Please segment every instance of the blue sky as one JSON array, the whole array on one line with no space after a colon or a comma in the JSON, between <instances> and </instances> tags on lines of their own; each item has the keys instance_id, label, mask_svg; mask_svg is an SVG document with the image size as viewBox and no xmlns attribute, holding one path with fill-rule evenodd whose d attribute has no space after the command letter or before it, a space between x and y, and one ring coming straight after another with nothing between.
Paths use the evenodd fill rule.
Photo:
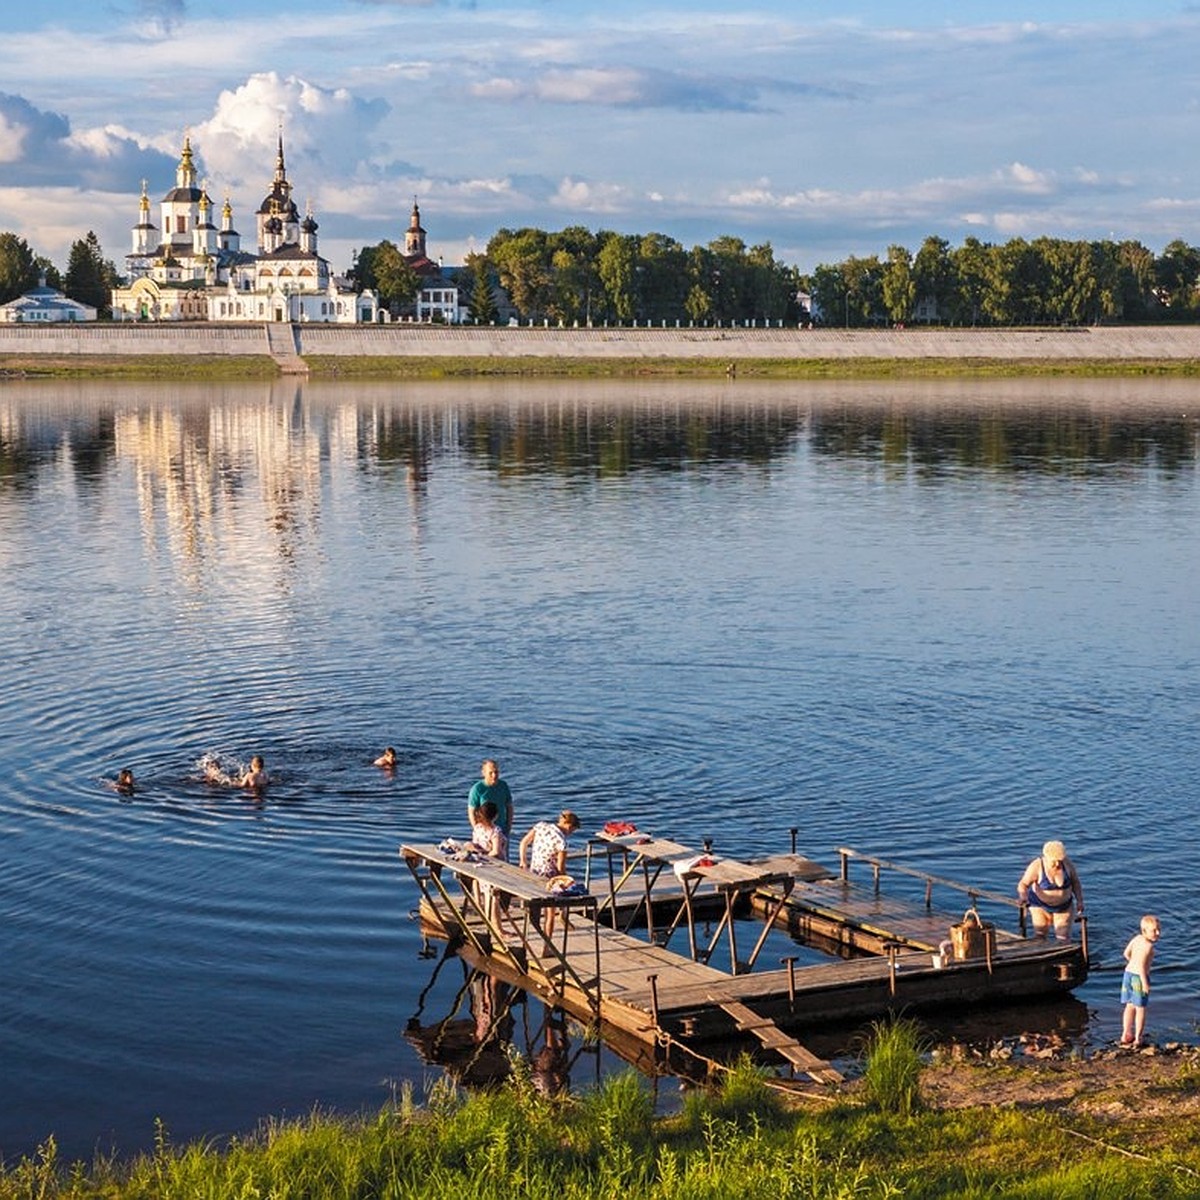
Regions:
<instances>
[{"instance_id":1,"label":"blue sky","mask_svg":"<svg viewBox=\"0 0 1200 1200\"><path fill-rule=\"evenodd\" d=\"M155 202L170 185L186 130L213 200L231 199L237 228L248 238L273 170L275 140L281 125L295 194L320 222L322 252L344 270L356 246L402 237L416 195L433 255L455 263L505 225L663 232L690 246L726 234L773 245L777 258L804 268L901 244L915 251L926 235L1001 242L1013 237L1136 238L1158 251L1174 237L1200 243L1200 67L1200 6L1144 0L1138 4L969 0L903 5L856 1L741 0L737 7L704 0L611 0L600 6L565 0L60 0L47 5L4 0L0 17L0 224L64 267L70 242L92 228L119 266L128 251L143 177Z\"/></svg>"}]
</instances>

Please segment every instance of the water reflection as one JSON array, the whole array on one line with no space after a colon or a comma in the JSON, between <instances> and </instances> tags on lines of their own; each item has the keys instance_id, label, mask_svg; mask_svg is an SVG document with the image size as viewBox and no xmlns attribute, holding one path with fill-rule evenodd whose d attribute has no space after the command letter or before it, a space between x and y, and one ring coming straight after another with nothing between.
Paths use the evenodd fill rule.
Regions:
<instances>
[{"instance_id":1,"label":"water reflection","mask_svg":"<svg viewBox=\"0 0 1200 1200\"><path fill-rule=\"evenodd\" d=\"M1144 393L1141 411L1058 394L1044 383L1017 405L1007 393L943 391L889 388L886 399L853 389L834 398L820 389L775 386L768 399L748 384L705 399L671 389L640 400L617 396L610 385L521 385L521 401L474 399L459 386L445 406L430 384L414 400L371 385L311 385L283 381L239 390L193 397L182 391L166 405L160 392L127 388L122 406L71 406L70 399L29 384L9 386L0 405L0 482L24 487L64 465L81 483L92 484L124 462L134 464L151 501L163 504L181 530L195 532L211 518L217 500L233 501L255 480L278 532L319 519L321 463L377 470L404 468L406 485L418 492L427 486L440 458L463 457L501 476L546 473L601 479L646 470L672 473L713 464L768 467L803 441L815 455L859 458L922 469L955 466L1001 471L1069 471L1152 464L1167 472L1195 466L1200 420L1187 410L1191 395L1168 385Z\"/></svg>"},{"instance_id":2,"label":"water reflection","mask_svg":"<svg viewBox=\"0 0 1200 1200\"><path fill-rule=\"evenodd\" d=\"M442 1067L457 1084L476 1087L496 1086L513 1077L515 1052L527 1065L530 1086L548 1096L558 1095L571 1089L572 1069L585 1052L594 1060L600 1051L597 1043L587 1041L582 1030L562 1013L510 984L483 971L472 969L448 949L438 962L420 998L416 1012L407 1020L404 1035L425 1063ZM424 1008L443 968L462 972L462 982L452 1000L449 1012L438 1018L428 1018Z\"/></svg>"}]
</instances>

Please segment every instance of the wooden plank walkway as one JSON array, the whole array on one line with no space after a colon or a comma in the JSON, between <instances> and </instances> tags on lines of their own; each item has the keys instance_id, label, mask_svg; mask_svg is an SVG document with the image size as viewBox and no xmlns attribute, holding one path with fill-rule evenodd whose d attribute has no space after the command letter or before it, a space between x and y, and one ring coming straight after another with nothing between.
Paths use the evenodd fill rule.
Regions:
<instances>
[{"instance_id":1,"label":"wooden plank walkway","mask_svg":"<svg viewBox=\"0 0 1200 1200\"><path fill-rule=\"evenodd\" d=\"M851 928L872 936L878 942L888 941L932 953L937 951L940 943L949 938L949 927L962 916L925 908L922 903L876 893L873 889L834 879L801 884L794 888L784 907L785 914L804 913L825 918L839 928Z\"/></svg>"},{"instance_id":2,"label":"wooden plank walkway","mask_svg":"<svg viewBox=\"0 0 1200 1200\"><path fill-rule=\"evenodd\" d=\"M815 1055L779 1028L772 1019L761 1016L739 1001L723 1000L713 996L713 1002L735 1020L738 1032L750 1032L764 1047L777 1053L817 1082L826 1083L842 1082L843 1077L831 1064Z\"/></svg>"},{"instance_id":3,"label":"wooden plank walkway","mask_svg":"<svg viewBox=\"0 0 1200 1200\"><path fill-rule=\"evenodd\" d=\"M1067 992L1087 977L1087 956L1077 944L1027 940L1000 930L991 956L938 966L934 956L961 914L940 913L923 904L837 879L825 867L799 855L776 855L748 862L729 859L677 873L671 863L686 860L688 847L658 839L638 844L652 849L630 857L640 875L628 889L608 884L608 862L590 895L560 898L547 894L544 883L514 866L493 859L477 860L433 846L404 846L401 851L442 934L462 942L461 953L475 964L606 1030L606 1035L627 1037L656 1059L663 1047L745 1034L815 1079L829 1079L833 1068L810 1053L793 1035L815 1024L868 1019L902 1009L911 1011ZM814 933L851 957L803 967L790 960L787 969L743 973L732 934L734 900L744 904L752 895L754 906L802 940ZM601 922L646 908L647 899L677 925L686 906L691 956ZM694 910L708 896L717 930L729 929L733 959L729 972L708 964L712 946L698 948ZM481 883L507 898L499 907L482 901Z\"/></svg>"}]
</instances>

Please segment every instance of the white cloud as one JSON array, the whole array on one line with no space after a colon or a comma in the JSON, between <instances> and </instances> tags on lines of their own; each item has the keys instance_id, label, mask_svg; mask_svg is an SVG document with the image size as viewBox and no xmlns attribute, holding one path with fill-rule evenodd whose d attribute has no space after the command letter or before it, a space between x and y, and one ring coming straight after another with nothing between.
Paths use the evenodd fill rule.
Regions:
<instances>
[{"instance_id":1,"label":"white cloud","mask_svg":"<svg viewBox=\"0 0 1200 1200\"><path fill-rule=\"evenodd\" d=\"M631 198L629 191L621 185L605 183L593 183L565 177L559 184L552 202L556 207L568 209L577 212L612 213L628 209Z\"/></svg>"},{"instance_id":2,"label":"white cloud","mask_svg":"<svg viewBox=\"0 0 1200 1200\"><path fill-rule=\"evenodd\" d=\"M1023 190L1045 194L1052 190L1052 179L1048 173L1031 168L1019 162L1014 162L997 174L1001 180L1009 180Z\"/></svg>"},{"instance_id":3,"label":"white cloud","mask_svg":"<svg viewBox=\"0 0 1200 1200\"><path fill-rule=\"evenodd\" d=\"M0 112L0 163L19 161L23 155L26 130L25 126L16 122L5 113Z\"/></svg>"},{"instance_id":4,"label":"white cloud","mask_svg":"<svg viewBox=\"0 0 1200 1200\"><path fill-rule=\"evenodd\" d=\"M304 186L298 167L302 163L315 175L318 163L322 179L354 174L371 149L371 133L388 112L388 105L383 100L362 100L345 88L327 89L295 75L282 77L273 71L253 75L237 88L222 90L210 118L193 127L193 140L207 172L237 187L256 181L266 185L273 170L278 138L282 132L290 177L297 186ZM315 187L318 179L312 178L306 186Z\"/></svg>"},{"instance_id":5,"label":"white cloud","mask_svg":"<svg viewBox=\"0 0 1200 1200\"><path fill-rule=\"evenodd\" d=\"M0 229L12 231L26 240L37 254L47 257L61 269L65 270L71 244L92 229L96 232L105 255L122 268L124 257L130 247L129 231L137 216L136 208L128 196L110 192L96 192L67 187L42 187L30 188L0 186Z\"/></svg>"}]
</instances>

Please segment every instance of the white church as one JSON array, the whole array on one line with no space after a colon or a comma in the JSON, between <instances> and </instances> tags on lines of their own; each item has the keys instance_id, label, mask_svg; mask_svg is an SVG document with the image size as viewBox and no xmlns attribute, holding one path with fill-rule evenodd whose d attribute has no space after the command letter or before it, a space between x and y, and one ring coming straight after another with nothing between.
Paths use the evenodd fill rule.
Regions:
<instances>
[{"instance_id":1,"label":"white church","mask_svg":"<svg viewBox=\"0 0 1200 1200\"><path fill-rule=\"evenodd\" d=\"M243 250L228 198L222 207L219 227L213 223L213 204L204 187L198 185L190 138L185 137L174 186L160 201L159 227L151 221L151 203L143 180L138 224L132 230L132 252L126 256L128 285L112 290L114 320L145 321L289 322L368 323L378 320L377 297L369 289L357 295L348 280L333 274L327 261L317 253L317 224L310 211L301 219L286 174L281 134L272 185L256 213L257 248L254 253Z\"/></svg>"}]
</instances>

